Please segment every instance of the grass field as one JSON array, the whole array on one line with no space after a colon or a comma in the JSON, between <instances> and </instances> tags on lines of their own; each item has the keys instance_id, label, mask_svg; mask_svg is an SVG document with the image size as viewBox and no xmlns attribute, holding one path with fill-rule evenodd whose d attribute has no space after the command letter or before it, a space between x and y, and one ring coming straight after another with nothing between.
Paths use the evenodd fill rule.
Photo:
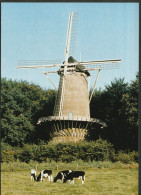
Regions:
<instances>
[{"instance_id":1,"label":"grass field","mask_svg":"<svg viewBox=\"0 0 141 195\"><path fill-rule=\"evenodd\" d=\"M3 165L2 164L1 180L2 178L1 185L1 189L2 195L48 195L52 194L57 195L85 195L138 195L138 170L137 166L132 166L134 167L128 166L115 167L105 168L104 167L99 168L92 166L92 163L84 166L80 165L73 163L75 164L71 164L71 168L75 168L72 170L84 170L86 173L86 179L84 184L81 184L81 180L75 180L75 184L63 183L57 182L58 183L49 182L46 178L46 181L41 183L42 182L35 182L30 180L30 171L29 167L35 167L30 164L23 166L22 164L16 167L13 165L14 168L11 169L12 166L7 164ZM59 163L58 168L59 168L57 171L55 166L52 168L54 177L60 170L67 169L69 165ZM40 168L44 167L45 168L45 164L40 164L38 166L37 175L40 171ZM51 167L46 167L47 169Z\"/></svg>"}]
</instances>

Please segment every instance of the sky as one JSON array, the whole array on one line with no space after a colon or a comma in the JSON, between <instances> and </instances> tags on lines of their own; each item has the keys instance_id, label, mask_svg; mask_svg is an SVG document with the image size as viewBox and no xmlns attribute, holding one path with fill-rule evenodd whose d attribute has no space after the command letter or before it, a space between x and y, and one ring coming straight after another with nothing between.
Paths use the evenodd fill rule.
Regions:
<instances>
[{"instance_id":1,"label":"sky","mask_svg":"<svg viewBox=\"0 0 141 195\"><path fill-rule=\"evenodd\" d=\"M124 78L126 83L136 79L136 75L139 69L139 3L2 3L1 10L1 75L6 78L19 81L24 80L39 85L44 89L54 89L54 88L42 71L49 71L53 69L16 69L20 60L31 60L40 61L44 60L49 62L58 63L64 62L65 56L65 50L68 24L69 14L71 12L78 12L78 22L75 52L75 59L83 61L103 60L114 59L120 59L122 60L118 69L113 69L101 70L97 81L96 88L100 88L104 89L105 85L109 85L115 79ZM88 80L89 86L89 90L93 85L96 77L97 71L91 71L91 76ZM49 77L57 87L59 83L59 76L56 74L50 74Z\"/></svg>"}]
</instances>

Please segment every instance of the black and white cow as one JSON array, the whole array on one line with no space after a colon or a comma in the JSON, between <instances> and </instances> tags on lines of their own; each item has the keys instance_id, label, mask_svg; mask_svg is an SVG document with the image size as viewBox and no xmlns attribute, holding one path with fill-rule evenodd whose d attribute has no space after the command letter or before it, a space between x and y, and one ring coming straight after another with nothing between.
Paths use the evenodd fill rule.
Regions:
<instances>
[{"instance_id":1,"label":"black and white cow","mask_svg":"<svg viewBox=\"0 0 141 195\"><path fill-rule=\"evenodd\" d=\"M31 169L30 176L31 174L31 181L34 180L35 180L36 174L36 170L35 169Z\"/></svg>"},{"instance_id":2,"label":"black and white cow","mask_svg":"<svg viewBox=\"0 0 141 195\"><path fill-rule=\"evenodd\" d=\"M72 170L63 170L65 171L60 171L54 179L53 181L56 182L58 179L61 180L62 183L64 179L67 175L68 174L72 172Z\"/></svg>"},{"instance_id":3,"label":"black and white cow","mask_svg":"<svg viewBox=\"0 0 141 195\"><path fill-rule=\"evenodd\" d=\"M45 182L45 178L48 178L49 181L53 181L52 172L51 170L42 170L36 179L36 181L41 181L42 183L43 179Z\"/></svg>"},{"instance_id":4,"label":"black and white cow","mask_svg":"<svg viewBox=\"0 0 141 195\"><path fill-rule=\"evenodd\" d=\"M71 185L72 182L74 185L74 178L79 179L80 179L82 180L82 184L84 184L85 178L85 172L83 171L74 171L70 173L65 177L63 182L66 183L64 182L69 181Z\"/></svg>"}]
</instances>

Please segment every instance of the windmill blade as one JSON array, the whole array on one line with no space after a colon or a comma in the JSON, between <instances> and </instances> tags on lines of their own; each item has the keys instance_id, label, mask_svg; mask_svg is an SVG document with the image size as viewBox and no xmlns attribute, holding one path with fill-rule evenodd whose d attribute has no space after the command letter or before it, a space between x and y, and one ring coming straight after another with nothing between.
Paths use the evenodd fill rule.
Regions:
<instances>
[{"instance_id":1,"label":"windmill blade","mask_svg":"<svg viewBox=\"0 0 141 195\"><path fill-rule=\"evenodd\" d=\"M100 67L96 68L87 68L87 69L85 68L82 70L86 71L97 70L101 70L102 68L103 67Z\"/></svg>"},{"instance_id":2,"label":"windmill blade","mask_svg":"<svg viewBox=\"0 0 141 195\"><path fill-rule=\"evenodd\" d=\"M68 62L69 52L70 41L71 35L72 21L73 17L73 12L70 12L69 21L68 25L67 38L66 43L65 56L65 64L69 63Z\"/></svg>"},{"instance_id":3,"label":"windmill blade","mask_svg":"<svg viewBox=\"0 0 141 195\"><path fill-rule=\"evenodd\" d=\"M47 64L49 65L43 64L45 65L41 64L43 65L39 65L27 66L20 66L15 68L18 69L33 69L44 68L57 67L64 66L64 64Z\"/></svg>"},{"instance_id":4,"label":"windmill blade","mask_svg":"<svg viewBox=\"0 0 141 195\"><path fill-rule=\"evenodd\" d=\"M121 61L120 59L116 59L114 60L110 60L94 61L78 62L75 63L75 64L78 68L79 66L85 71L89 71L103 69L103 70L110 69L115 69L119 68L119 62L121 62ZM86 65L87 67L87 68L85 67Z\"/></svg>"},{"instance_id":5,"label":"windmill blade","mask_svg":"<svg viewBox=\"0 0 141 195\"><path fill-rule=\"evenodd\" d=\"M78 65L86 65L99 64L112 63L117 63L121 62L121 59L116 59L114 60L109 60L95 61L88 61L82 62L78 62Z\"/></svg>"},{"instance_id":6,"label":"windmill blade","mask_svg":"<svg viewBox=\"0 0 141 195\"><path fill-rule=\"evenodd\" d=\"M43 72L45 71L41 72L44 74L53 73L58 73L58 71L53 71Z\"/></svg>"},{"instance_id":7,"label":"windmill blade","mask_svg":"<svg viewBox=\"0 0 141 195\"><path fill-rule=\"evenodd\" d=\"M18 69L35 69L42 68L46 68L55 67L53 68L57 67L61 67L60 66L64 67L64 65L65 64L45 64L31 65L29 63L26 63L22 64L18 64L21 65L25 65L23 66L19 66L15 68ZM70 67L68 66L81 65L77 63L79 62L75 63L70 63L65 65L66 66Z\"/></svg>"},{"instance_id":8,"label":"windmill blade","mask_svg":"<svg viewBox=\"0 0 141 195\"><path fill-rule=\"evenodd\" d=\"M63 60L59 59L54 59L56 60L18 60L18 64L23 65L32 65L30 64L34 65L45 64L58 64L62 63Z\"/></svg>"},{"instance_id":9,"label":"windmill blade","mask_svg":"<svg viewBox=\"0 0 141 195\"><path fill-rule=\"evenodd\" d=\"M74 55L74 54L73 50L75 49L76 38L77 34L78 20L78 13L74 12L71 12L69 18L68 29L66 43L65 56L65 60L66 64L67 64L69 56L70 56L69 54L71 51L71 55L75 56Z\"/></svg>"},{"instance_id":10,"label":"windmill blade","mask_svg":"<svg viewBox=\"0 0 141 195\"><path fill-rule=\"evenodd\" d=\"M64 66L68 66L68 67L71 66L87 65L95 65L95 69L97 64L97 68L99 68L101 64L103 66L102 64L113 64L121 62L121 61L120 59L116 59L114 60L109 60L95 61L91 61L79 62L69 63ZM39 65L27 66L20 66L16 68L19 69L33 69L42 68L57 67L63 66L65 65L63 64L37 64Z\"/></svg>"},{"instance_id":11,"label":"windmill blade","mask_svg":"<svg viewBox=\"0 0 141 195\"><path fill-rule=\"evenodd\" d=\"M94 64L96 65L90 65L89 68L84 68L84 71L90 71L102 69L102 70L113 69L117 69L121 66L117 63L113 63L115 64L106 64L100 65L100 64L98 65ZM87 65L87 67L88 67L88 66Z\"/></svg>"},{"instance_id":12,"label":"windmill blade","mask_svg":"<svg viewBox=\"0 0 141 195\"><path fill-rule=\"evenodd\" d=\"M77 36L78 24L78 13L77 12L73 12L73 17L72 21L71 34L70 43L69 52L69 56L75 56L76 41Z\"/></svg>"}]
</instances>

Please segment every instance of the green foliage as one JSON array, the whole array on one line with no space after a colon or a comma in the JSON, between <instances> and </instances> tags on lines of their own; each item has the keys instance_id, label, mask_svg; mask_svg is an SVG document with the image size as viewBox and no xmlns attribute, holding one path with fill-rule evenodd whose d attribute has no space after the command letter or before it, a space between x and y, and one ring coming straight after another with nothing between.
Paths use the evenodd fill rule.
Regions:
<instances>
[{"instance_id":1,"label":"green foliage","mask_svg":"<svg viewBox=\"0 0 141 195\"><path fill-rule=\"evenodd\" d=\"M1 105L1 112L2 136L2 140L6 143L8 143L13 146L21 146L25 143L36 142L37 140L36 136L37 130L37 126L36 124L39 118L39 117L44 116L52 115L56 92L52 90L48 90L48 91L43 90L38 86L34 84L30 84L24 81L19 82L10 80L3 78L1 83L2 85L1 90L2 88Z\"/></svg>"},{"instance_id":2,"label":"green foliage","mask_svg":"<svg viewBox=\"0 0 141 195\"><path fill-rule=\"evenodd\" d=\"M130 83L132 84L128 85L130 84L124 82L124 79L118 79L120 80L115 79L111 84L111 85L106 86L104 90L95 91L95 92L92 99L90 107L91 113L91 117L96 118L102 119L107 125L107 128L101 129L97 126L92 126L89 132L87 139L90 140L94 140L98 138L100 136L104 139L110 140L109 141L113 144L114 144L115 149L119 150L120 149L126 149L137 150L137 144L138 140L137 136L138 128L138 75L136 79L136 80Z\"/></svg>"},{"instance_id":3,"label":"green foliage","mask_svg":"<svg viewBox=\"0 0 141 195\"><path fill-rule=\"evenodd\" d=\"M15 161L14 154L15 156L15 151L9 150L7 151L3 151L1 152L2 162L8 162L13 161L11 162Z\"/></svg>"},{"instance_id":4,"label":"green foliage","mask_svg":"<svg viewBox=\"0 0 141 195\"><path fill-rule=\"evenodd\" d=\"M99 139L99 140L91 142L85 142L85 141L74 144L75 143L63 143L53 144L51 143L47 145L25 145L22 149L22 151L17 150L17 154L14 154L14 157L19 160L23 162L29 163L31 160L39 162L43 162L48 161L48 162L52 161L59 162L59 161L69 163L73 161L81 160L86 162L99 161L113 161L115 153L112 145L105 140ZM5 157L3 154L2 161L5 161ZM4 154L6 155L4 149Z\"/></svg>"},{"instance_id":5,"label":"green foliage","mask_svg":"<svg viewBox=\"0 0 141 195\"><path fill-rule=\"evenodd\" d=\"M42 142L46 143L51 139L50 130L50 125L43 124L41 125L37 125L37 122L40 117L49 116L53 115L53 110L55 101L56 93L54 90L44 90L39 86L34 84L30 84L25 81L18 82L18 81L7 80L6 78L2 78L1 85L1 123L2 127L1 134L2 142L7 143L12 146L18 146L23 147L24 144L38 144ZM96 141L100 137L105 140L109 140L109 142L113 144L116 150L123 150L128 149L131 151L136 150L137 152L138 147L137 142L138 144L138 97L139 77L137 73L136 81L131 81L130 85L122 79L116 79L112 81L110 85L105 86L105 90L95 90L92 99L90 106L91 113L91 117L101 119L107 124L107 128L101 129L99 125L92 125L88 132L87 140L92 141ZM70 160L67 155L68 149L67 151L68 145L66 148L61 150L65 153L66 157L60 154L61 158L68 162L76 159L75 155ZM78 149L80 153L82 153L82 149L73 146L71 146L71 152L72 150L74 155ZM82 148L87 151L87 154L91 153L92 147L87 148L87 144ZM56 151L50 147L50 148L55 156ZM89 156L89 160L93 159L93 156ZM99 152L98 159L102 158ZM80 159L83 159L83 155L81 155ZM60 144L58 147L62 147Z\"/></svg>"},{"instance_id":6,"label":"green foliage","mask_svg":"<svg viewBox=\"0 0 141 195\"><path fill-rule=\"evenodd\" d=\"M121 99L122 105L122 109L120 110L120 114L124 113L124 123L127 130L126 133L126 137L128 137L128 141L129 143L128 148L132 148L137 150L138 146L138 127L139 123L138 116L138 103L139 85L139 77L137 73L136 80L134 81L132 81L129 87L128 93L127 93L122 96L122 101Z\"/></svg>"},{"instance_id":7,"label":"green foliage","mask_svg":"<svg viewBox=\"0 0 141 195\"><path fill-rule=\"evenodd\" d=\"M138 162L138 153L134 151L132 152L126 153L122 151L120 151L115 155L114 160L116 161L120 161L120 162L128 164L129 163L134 162Z\"/></svg>"}]
</instances>

